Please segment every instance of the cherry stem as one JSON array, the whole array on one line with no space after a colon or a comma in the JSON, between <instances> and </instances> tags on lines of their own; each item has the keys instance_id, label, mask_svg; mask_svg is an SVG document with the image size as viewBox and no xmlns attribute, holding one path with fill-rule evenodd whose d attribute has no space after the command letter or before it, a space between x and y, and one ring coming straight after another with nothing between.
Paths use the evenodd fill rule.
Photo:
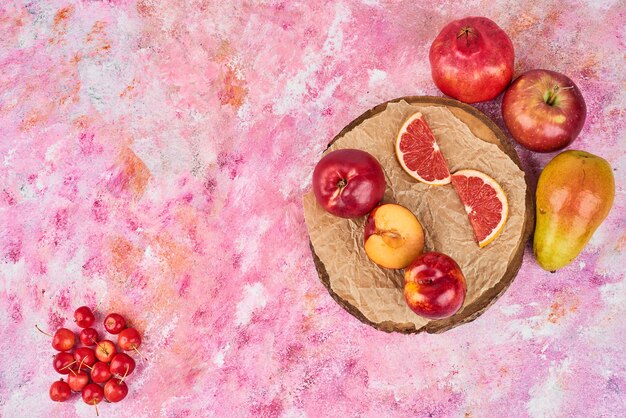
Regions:
<instances>
[{"instance_id":1,"label":"cherry stem","mask_svg":"<svg viewBox=\"0 0 626 418\"><path fill-rule=\"evenodd\" d=\"M139 354L140 358L144 359L145 361L145 357L142 354L137 348L134 344L132 347L134 351L135 351Z\"/></svg>"},{"instance_id":2,"label":"cherry stem","mask_svg":"<svg viewBox=\"0 0 626 418\"><path fill-rule=\"evenodd\" d=\"M53 338L53 335L49 334L50 333L45 332L38 327L39 326L35 324L35 328L40 332L45 335L49 336L49 337Z\"/></svg>"},{"instance_id":3,"label":"cherry stem","mask_svg":"<svg viewBox=\"0 0 626 418\"><path fill-rule=\"evenodd\" d=\"M129 365L126 366L126 371L123 377L121 378L120 383L121 384L124 380L128 373L129 369Z\"/></svg>"},{"instance_id":4,"label":"cherry stem","mask_svg":"<svg viewBox=\"0 0 626 418\"><path fill-rule=\"evenodd\" d=\"M78 362L74 361L73 362L67 365L60 369L58 370L63 370L73 365L74 364Z\"/></svg>"},{"instance_id":5,"label":"cherry stem","mask_svg":"<svg viewBox=\"0 0 626 418\"><path fill-rule=\"evenodd\" d=\"M95 341L95 338L92 337L92 341L95 342L98 347L99 348L107 355L109 354L108 350L102 346L101 347L100 343Z\"/></svg>"}]
</instances>

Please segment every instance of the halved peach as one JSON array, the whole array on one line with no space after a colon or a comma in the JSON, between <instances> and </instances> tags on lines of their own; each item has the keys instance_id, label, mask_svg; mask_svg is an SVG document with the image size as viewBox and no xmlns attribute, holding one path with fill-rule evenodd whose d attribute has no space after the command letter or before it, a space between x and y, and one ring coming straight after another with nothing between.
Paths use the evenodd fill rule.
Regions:
<instances>
[{"instance_id":1,"label":"halved peach","mask_svg":"<svg viewBox=\"0 0 626 418\"><path fill-rule=\"evenodd\" d=\"M364 237L364 244L365 252L372 261L382 267L394 269L405 268L418 256L422 253L424 245L424 234L421 224L410 210L398 204L384 204L371 211L365 224Z\"/></svg>"}]
</instances>

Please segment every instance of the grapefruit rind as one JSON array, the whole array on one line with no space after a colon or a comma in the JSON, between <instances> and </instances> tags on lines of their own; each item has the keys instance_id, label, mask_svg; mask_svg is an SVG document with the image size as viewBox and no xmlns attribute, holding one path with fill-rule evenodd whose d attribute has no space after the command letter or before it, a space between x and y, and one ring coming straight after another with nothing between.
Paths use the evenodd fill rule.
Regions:
<instances>
[{"instance_id":1,"label":"grapefruit rind","mask_svg":"<svg viewBox=\"0 0 626 418\"><path fill-rule=\"evenodd\" d=\"M420 176L416 171L414 171L407 167L403 160L402 156L404 155L400 148L401 139L403 134L407 132L407 128L414 120L422 118L422 112L416 112L405 121L398 133L396 137L395 145L396 157L403 170L413 178L423 183L437 186L449 184L451 181L451 176L449 172L447 177L441 179L437 179L433 181L429 181ZM441 153L437 143L435 141L434 145L437 152Z\"/></svg>"},{"instance_id":2,"label":"grapefruit rind","mask_svg":"<svg viewBox=\"0 0 626 418\"><path fill-rule=\"evenodd\" d=\"M492 186L496 192L496 196L502 205L502 209L501 218L499 222L489 235L488 235L482 240L478 242L479 247L483 248L489 244L498 237L500 233L501 233L508 218L508 201L506 195L500 185L492 178L486 174L476 170L468 169L464 169L456 172L450 176L478 177L486 184ZM468 214L471 212L471 208L466 206L465 209Z\"/></svg>"}]
</instances>

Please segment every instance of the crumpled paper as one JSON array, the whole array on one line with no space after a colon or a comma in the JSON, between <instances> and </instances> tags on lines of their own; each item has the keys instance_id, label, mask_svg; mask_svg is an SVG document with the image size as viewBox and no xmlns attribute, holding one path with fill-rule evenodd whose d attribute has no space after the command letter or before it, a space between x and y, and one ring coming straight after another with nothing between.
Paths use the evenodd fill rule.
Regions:
<instances>
[{"instance_id":1,"label":"crumpled paper","mask_svg":"<svg viewBox=\"0 0 626 418\"><path fill-rule=\"evenodd\" d=\"M526 185L523 172L497 145L486 142L475 136L467 125L460 120L446 107L411 104L402 101L390 103L384 111L366 120L333 143L325 153L344 148L357 148L368 152L377 158L385 172L387 186L383 202L403 204L417 216L425 232L425 251L437 251L447 254L457 261L466 278L468 288L464 307L470 305L501 280L519 244L523 233ZM387 323L412 324L418 329L428 324L429 320L416 315L407 305L403 293L403 270L384 269L371 262L364 251L363 228L366 217L351 220L336 217L326 212L317 202L312 191L303 197L305 219L313 248L328 273L330 286L336 295L359 310L367 319L375 324ZM505 191L509 204L509 218L500 236L485 248L478 248L465 210L451 185L431 186L419 183L404 172L395 157L395 140L397 132L405 120L416 111L420 111L433 132L452 173L460 169L476 169L493 177Z\"/></svg>"}]
</instances>

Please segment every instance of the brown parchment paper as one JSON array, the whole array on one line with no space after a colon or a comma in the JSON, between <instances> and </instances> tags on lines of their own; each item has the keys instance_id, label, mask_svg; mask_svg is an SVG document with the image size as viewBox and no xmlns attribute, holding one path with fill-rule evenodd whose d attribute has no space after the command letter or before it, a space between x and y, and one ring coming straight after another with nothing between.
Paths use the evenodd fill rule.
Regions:
<instances>
[{"instance_id":1,"label":"brown parchment paper","mask_svg":"<svg viewBox=\"0 0 626 418\"><path fill-rule=\"evenodd\" d=\"M364 150L376 157L383 167L388 185L383 202L403 204L414 213L422 224L425 234L425 251L439 251L449 255L457 261L466 277L468 289L464 306L470 305L497 284L504 274L519 245L524 228L526 185L523 172L497 145L486 142L476 137L465 124L444 107L412 104L402 101L388 104L385 110L366 120L333 143L326 152L344 148L355 148ZM336 217L326 212L317 202L311 190L303 198L305 218L313 249L326 269L331 290L340 298L354 307L369 321L375 324L390 323L405 324L417 330L427 325L430 321L414 314L406 304L403 293L403 270L384 269L371 262L365 253L363 245L363 227L366 217L350 220ZM404 172L395 157L394 143L397 132L406 118L416 111L421 111L435 136L452 173L465 167L480 170L496 179L506 193L509 203L509 218L500 236L485 248L478 248L469 221L462 205L451 185L430 186L417 182Z\"/></svg>"}]
</instances>

